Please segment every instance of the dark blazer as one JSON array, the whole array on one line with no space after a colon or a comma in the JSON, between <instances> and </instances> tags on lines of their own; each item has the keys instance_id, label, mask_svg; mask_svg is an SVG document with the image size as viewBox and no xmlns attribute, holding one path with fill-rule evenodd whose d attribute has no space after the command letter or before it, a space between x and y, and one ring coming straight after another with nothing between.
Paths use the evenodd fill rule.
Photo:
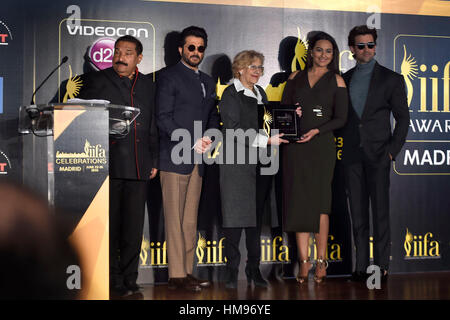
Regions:
<instances>
[{"instance_id":1,"label":"dark blazer","mask_svg":"<svg viewBox=\"0 0 450 320\"><path fill-rule=\"evenodd\" d=\"M234 84L230 84L224 91L219 106L221 118L223 122L222 132L224 138L223 145L219 150L222 154L225 163L227 148L234 148L234 164L220 164L220 188L222 211L223 227L243 228L244 227L255 227L257 218L256 207L256 195L257 191L256 180L257 165L248 163L237 163L237 144L244 144L246 154L252 149L257 149L251 146L256 136L249 136L249 139L235 139L227 141L226 130L231 129L235 130L240 129L244 130L253 129L259 132L259 128L262 128L262 124L258 123L258 106L256 98L245 96L243 90L238 92ZM270 192L271 216L270 225L274 227L278 226L277 212L276 207L275 192L272 183L272 188ZM266 94L263 88L257 85L256 89L261 93L263 105L268 103ZM247 155L245 159L249 159Z\"/></svg>"},{"instance_id":2,"label":"dark blazer","mask_svg":"<svg viewBox=\"0 0 450 320\"><path fill-rule=\"evenodd\" d=\"M82 76L83 86L77 98L86 99L103 99L108 100L113 104L136 107L140 109L140 114L136 120L134 125L131 125L129 134L125 138L117 139L110 136L110 145L109 154L110 160L109 169L111 178L129 179L148 180L151 172L151 168L158 168L159 153L157 128L155 123L154 108L155 87L152 74L146 75L138 72L132 93L131 89L134 81L130 81L128 78L120 77L112 67L101 71L87 73Z\"/></svg>"},{"instance_id":3,"label":"dark blazer","mask_svg":"<svg viewBox=\"0 0 450 320\"><path fill-rule=\"evenodd\" d=\"M198 76L193 70L186 67L181 61L177 64L160 71L157 80L156 107L156 114L157 122L160 132L160 170L182 174L189 174L193 171L194 165L194 152L191 148L194 144L194 121L201 121L201 135L206 129L219 127L219 118L215 101L216 97L215 88L216 85L211 77L200 71ZM182 128L188 130L191 136L190 148L190 163L186 163L176 164L172 162L171 155L172 149L181 141L171 141L172 134L177 128ZM204 84L206 93L204 98L201 85L198 79ZM204 166L200 163L199 172L202 177Z\"/></svg>"},{"instance_id":4,"label":"dark blazer","mask_svg":"<svg viewBox=\"0 0 450 320\"><path fill-rule=\"evenodd\" d=\"M363 150L368 159L373 162L384 163L389 160L389 152L394 159L400 151L405 141L408 130L410 117L407 102L406 90L403 77L397 73L376 63L373 71L366 102L361 119L360 120L353 107L348 107L348 117L347 124L337 133L343 137L343 156L342 160L344 164L351 164L362 160L363 155L361 151ZM343 76L348 88L355 68L353 68L347 72ZM391 112L395 120L395 128L392 133L390 118ZM351 106L351 99L348 100Z\"/></svg>"}]
</instances>

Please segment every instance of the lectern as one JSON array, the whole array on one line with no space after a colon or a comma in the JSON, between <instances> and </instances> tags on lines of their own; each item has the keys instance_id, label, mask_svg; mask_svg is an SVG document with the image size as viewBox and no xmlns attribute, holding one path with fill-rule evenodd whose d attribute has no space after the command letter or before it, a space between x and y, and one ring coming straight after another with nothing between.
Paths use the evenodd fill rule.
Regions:
<instances>
[{"instance_id":1,"label":"lectern","mask_svg":"<svg viewBox=\"0 0 450 320\"><path fill-rule=\"evenodd\" d=\"M64 214L71 227L69 238L76 246L80 255L82 280L81 287L82 299L109 299L109 136L123 137L127 135L131 124L139 115L139 108L101 103L84 103L72 103L24 106L19 109L19 131L23 136L23 170L24 184L47 197L50 205L57 209L58 214Z\"/></svg>"}]
</instances>

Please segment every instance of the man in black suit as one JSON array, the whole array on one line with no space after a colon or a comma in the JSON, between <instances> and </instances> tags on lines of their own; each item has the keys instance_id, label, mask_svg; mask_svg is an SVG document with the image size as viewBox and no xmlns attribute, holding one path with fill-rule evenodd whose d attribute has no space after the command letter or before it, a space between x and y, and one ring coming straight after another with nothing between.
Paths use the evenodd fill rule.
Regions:
<instances>
[{"instance_id":1,"label":"man in black suit","mask_svg":"<svg viewBox=\"0 0 450 320\"><path fill-rule=\"evenodd\" d=\"M160 132L160 177L162 189L169 272L169 289L181 288L199 292L202 288L210 285L209 281L201 281L192 276L197 229L197 222L198 208L202 185L203 165L194 163L194 153L203 154L210 148L211 140L207 137L195 137L194 122L201 124L200 131L201 136L207 128L218 127L219 120L215 102L215 84L212 78L197 69L202 60L207 44L207 34L203 28L192 26L182 31L179 49L181 57L180 63L162 70L157 79L157 122ZM182 155L189 157L190 161L177 164L172 157L172 150L180 142L171 140L173 132L180 128L190 135L189 148L189 155Z\"/></svg>"},{"instance_id":2,"label":"man in black suit","mask_svg":"<svg viewBox=\"0 0 450 320\"><path fill-rule=\"evenodd\" d=\"M389 265L390 252L389 194L391 162L400 151L406 139L410 119L403 76L378 64L375 60L376 42L377 36L376 29L369 29L366 25L353 27L348 36L348 44L357 62L356 66L343 75L349 90L351 109L349 107L348 122L341 132L344 140L343 155L343 162L345 166L346 190L349 197L350 210L352 221L353 234L356 248L356 269L351 279L357 281L362 281L367 278L366 270L370 263L369 250L369 234L370 230L369 211L369 198L371 203L374 246L374 264L380 267L383 279L386 279ZM395 128L392 133L390 118L392 113L395 120Z\"/></svg>"},{"instance_id":3,"label":"man in black suit","mask_svg":"<svg viewBox=\"0 0 450 320\"><path fill-rule=\"evenodd\" d=\"M136 107L140 109L140 115L130 127L130 132L122 139L110 137L109 156L110 196L110 286L112 295L126 296L131 291L135 293L139 291L139 287L136 283L137 278L145 212L146 191L147 181L156 176L159 158L158 136L154 113L154 107L155 87L151 75L145 75L139 72L137 66L141 61L143 48L141 42L132 36L126 35L116 40L112 67L101 71L85 74L82 78L84 83L78 98L87 99L105 99L114 104Z\"/></svg>"}]
</instances>

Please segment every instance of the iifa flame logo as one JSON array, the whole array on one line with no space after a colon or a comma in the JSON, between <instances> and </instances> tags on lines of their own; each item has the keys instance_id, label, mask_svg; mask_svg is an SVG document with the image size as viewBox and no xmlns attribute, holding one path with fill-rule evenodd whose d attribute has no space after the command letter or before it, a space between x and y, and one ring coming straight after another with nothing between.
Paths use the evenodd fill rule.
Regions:
<instances>
[{"instance_id":1,"label":"iifa flame logo","mask_svg":"<svg viewBox=\"0 0 450 320\"><path fill-rule=\"evenodd\" d=\"M199 232L199 237L197 243L196 254L198 262L197 265L224 265L227 259L223 257L223 251L224 247L223 243L225 239L224 237L218 241L212 240L214 241L207 241Z\"/></svg>"},{"instance_id":2,"label":"iifa flame logo","mask_svg":"<svg viewBox=\"0 0 450 320\"><path fill-rule=\"evenodd\" d=\"M436 175L449 174L450 158L449 142L450 124L449 114L450 110L450 63L447 49L450 44L450 36L414 35L401 34L394 39L394 70L402 74L406 86L407 102L410 114L409 129L405 146L402 150L393 164L395 172L400 175L404 174L417 175L415 174Z\"/></svg>"},{"instance_id":3,"label":"iifa flame logo","mask_svg":"<svg viewBox=\"0 0 450 320\"><path fill-rule=\"evenodd\" d=\"M56 158L100 158L105 159L106 157L106 151L100 144L92 145L86 138L84 148L84 152L80 153L69 153L58 151L56 153Z\"/></svg>"},{"instance_id":4,"label":"iifa flame logo","mask_svg":"<svg viewBox=\"0 0 450 320\"><path fill-rule=\"evenodd\" d=\"M73 75L71 65L69 65L69 77L67 81L66 88L66 92L63 98L63 103L67 103L68 99L73 99L78 95L83 84L81 79L76 73L74 77Z\"/></svg>"},{"instance_id":5,"label":"iifa flame logo","mask_svg":"<svg viewBox=\"0 0 450 320\"><path fill-rule=\"evenodd\" d=\"M305 37L302 39L300 31L300 28L297 27L298 36L298 40L294 50L295 50L295 54L292 60L291 64L291 68L292 72L299 70L304 70L306 66L306 61L308 45L308 42ZM282 96L286 83L287 82L282 82L277 87L273 87L270 83L265 90L267 95L268 101L272 101L276 102L281 101Z\"/></svg>"},{"instance_id":6,"label":"iifa flame logo","mask_svg":"<svg viewBox=\"0 0 450 320\"><path fill-rule=\"evenodd\" d=\"M413 86L411 81L415 78L417 77L417 64L415 58L411 56L411 54L407 57L406 45L403 46L404 50L404 57L401 66L401 73L403 76L406 84L407 90L407 96L408 106L410 106L413 94Z\"/></svg>"},{"instance_id":7,"label":"iifa flame logo","mask_svg":"<svg viewBox=\"0 0 450 320\"><path fill-rule=\"evenodd\" d=\"M419 67L416 60L412 55L413 54L407 52L407 47L403 44L403 58L400 69L406 84L408 105L412 113L417 106L417 102L412 105L414 95L414 91L413 81L417 78L420 80L419 85L420 98L418 112L450 112L450 83L450 61L444 61L444 64L441 79L440 79L434 75L437 75L440 69L438 64L433 63L430 68L423 62ZM442 106L439 106L439 80L441 80L443 93L442 98ZM428 90L430 79L431 81L431 109L429 103ZM426 72L431 70L431 73L428 77L423 74Z\"/></svg>"},{"instance_id":8,"label":"iifa flame logo","mask_svg":"<svg viewBox=\"0 0 450 320\"><path fill-rule=\"evenodd\" d=\"M405 254L406 252L405 259L413 259L418 258L422 259L429 258L440 258L440 249L439 242L435 240L431 240L434 236L432 232L428 232L424 235L413 235L407 228L405 238L404 244Z\"/></svg>"},{"instance_id":9,"label":"iifa flame logo","mask_svg":"<svg viewBox=\"0 0 450 320\"><path fill-rule=\"evenodd\" d=\"M167 267L167 254L166 241L162 242L151 242L143 237L141 245L140 258L140 266L147 266L160 268L163 267Z\"/></svg>"}]
</instances>

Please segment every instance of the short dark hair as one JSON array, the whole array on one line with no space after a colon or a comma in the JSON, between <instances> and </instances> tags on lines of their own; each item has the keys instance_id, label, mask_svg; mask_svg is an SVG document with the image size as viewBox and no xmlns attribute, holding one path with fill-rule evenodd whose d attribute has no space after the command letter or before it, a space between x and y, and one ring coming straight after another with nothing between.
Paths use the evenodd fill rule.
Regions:
<instances>
[{"instance_id":1,"label":"short dark hair","mask_svg":"<svg viewBox=\"0 0 450 320\"><path fill-rule=\"evenodd\" d=\"M370 28L366 26L368 25L362 25L358 26L355 26L350 32L348 36L348 46L355 46L355 40L356 36L369 34L373 36L374 42L376 45L377 36L377 32L375 28Z\"/></svg>"},{"instance_id":2,"label":"short dark hair","mask_svg":"<svg viewBox=\"0 0 450 320\"><path fill-rule=\"evenodd\" d=\"M201 38L204 40L204 45L206 49L207 45L207 34L205 30L203 28L195 26L191 26L186 28L181 32L180 42L179 47L183 47L186 42L186 38L189 36L193 36Z\"/></svg>"},{"instance_id":3,"label":"short dark hair","mask_svg":"<svg viewBox=\"0 0 450 320\"><path fill-rule=\"evenodd\" d=\"M122 41L126 42L130 42L134 43L136 47L136 51L138 56L143 53L143 46L140 40L130 35L124 35L126 36L121 36L121 37L117 39L114 46L116 46L118 42Z\"/></svg>"},{"instance_id":4,"label":"short dark hair","mask_svg":"<svg viewBox=\"0 0 450 320\"><path fill-rule=\"evenodd\" d=\"M311 38L308 41L307 59L306 64L306 69L309 69L313 66L312 51L314 48L316 43L320 40L325 40L329 41L332 45L333 49L333 57L332 61L328 64L327 68L337 74L340 74L339 67L339 51L338 46L335 40L332 36L324 32L320 31L313 34Z\"/></svg>"}]
</instances>

